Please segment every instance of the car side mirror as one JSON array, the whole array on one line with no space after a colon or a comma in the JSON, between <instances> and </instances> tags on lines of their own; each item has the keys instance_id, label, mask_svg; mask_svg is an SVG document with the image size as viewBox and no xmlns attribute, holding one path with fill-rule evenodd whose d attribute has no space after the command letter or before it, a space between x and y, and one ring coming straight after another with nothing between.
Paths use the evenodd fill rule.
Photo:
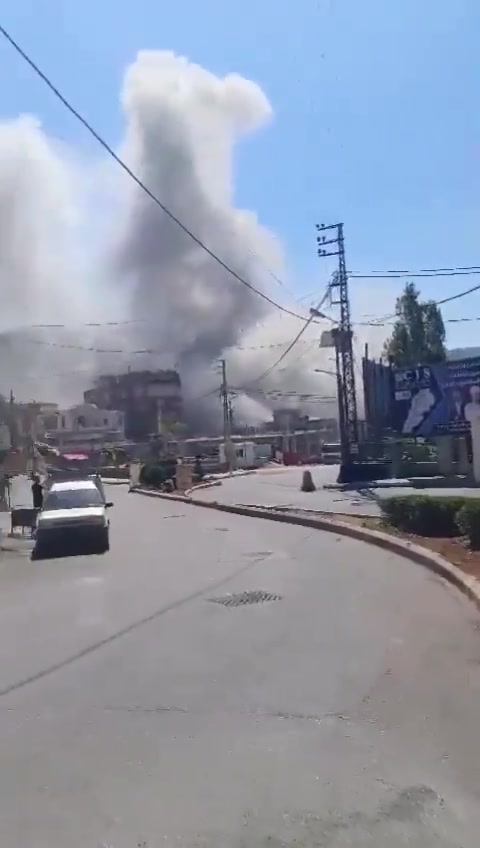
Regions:
<instances>
[{"instance_id":1,"label":"car side mirror","mask_svg":"<svg viewBox=\"0 0 480 848\"><path fill-rule=\"evenodd\" d=\"M114 506L113 502L106 502L105 505L106 508L110 508Z\"/></svg>"}]
</instances>

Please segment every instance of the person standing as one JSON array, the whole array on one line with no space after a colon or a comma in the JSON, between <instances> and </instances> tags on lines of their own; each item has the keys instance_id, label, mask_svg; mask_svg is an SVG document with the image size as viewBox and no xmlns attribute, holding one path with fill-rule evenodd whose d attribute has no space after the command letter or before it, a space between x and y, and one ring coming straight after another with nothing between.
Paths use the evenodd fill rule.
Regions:
<instances>
[{"instance_id":1,"label":"person standing","mask_svg":"<svg viewBox=\"0 0 480 848\"><path fill-rule=\"evenodd\" d=\"M32 488L33 506L35 510L41 510L43 506L43 487L41 483L38 475L34 475L33 478Z\"/></svg>"},{"instance_id":2,"label":"person standing","mask_svg":"<svg viewBox=\"0 0 480 848\"><path fill-rule=\"evenodd\" d=\"M193 470L197 482L199 482L202 480L204 475L201 455L196 455Z\"/></svg>"}]
</instances>

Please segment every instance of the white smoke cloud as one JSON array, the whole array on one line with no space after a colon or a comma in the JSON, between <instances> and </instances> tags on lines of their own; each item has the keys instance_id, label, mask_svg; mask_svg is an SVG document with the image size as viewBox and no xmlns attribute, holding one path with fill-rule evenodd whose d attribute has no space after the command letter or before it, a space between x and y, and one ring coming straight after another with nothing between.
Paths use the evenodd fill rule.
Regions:
<instances>
[{"instance_id":1,"label":"white smoke cloud","mask_svg":"<svg viewBox=\"0 0 480 848\"><path fill-rule=\"evenodd\" d=\"M335 380L314 372L314 368L329 368L327 352L318 350L319 327L312 325L292 354L260 384L254 381L283 352L279 344L293 338L302 324L283 315L235 279L171 220L119 167L110 161L82 162L47 136L35 119L22 117L0 125L0 281L3 298L0 320L0 392L14 391L19 398L75 402L96 374L131 368L179 367L187 398L199 397L220 383L216 363L223 354L228 359L230 380L240 390L235 410L247 420L266 418L272 406L298 404L299 394L306 412L334 415L335 405L321 397L334 395ZM259 224L254 214L234 207L233 149L243 135L259 130L272 116L271 106L258 85L233 74L220 78L170 52L141 51L126 73L121 97L126 129L120 155L156 197L220 259L257 289L269 291L268 269L282 277L282 260L277 239ZM214 395L192 406L199 417L218 417L218 400ZM120 328L84 328L81 323L122 320L133 322ZM25 329L32 323L63 323L67 329ZM122 350L112 355L74 347ZM137 349L157 352L133 355Z\"/></svg>"}]
</instances>

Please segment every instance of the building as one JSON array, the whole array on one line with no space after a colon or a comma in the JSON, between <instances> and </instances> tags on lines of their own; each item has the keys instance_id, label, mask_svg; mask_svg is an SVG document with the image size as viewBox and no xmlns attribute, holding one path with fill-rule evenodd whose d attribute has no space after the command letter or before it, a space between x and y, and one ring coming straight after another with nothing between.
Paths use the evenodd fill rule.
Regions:
<instances>
[{"instance_id":1,"label":"building","mask_svg":"<svg viewBox=\"0 0 480 848\"><path fill-rule=\"evenodd\" d=\"M334 418L324 418L312 417L300 413L295 409L281 409L273 411L273 421L265 424L265 430L270 432L277 431L287 434L300 430L304 431L317 432L325 442L333 442L338 440L339 436L339 429L337 420Z\"/></svg>"},{"instance_id":2,"label":"building","mask_svg":"<svg viewBox=\"0 0 480 848\"><path fill-rule=\"evenodd\" d=\"M94 404L105 409L120 410L124 413L125 432L128 439L143 440L152 435L165 434L172 430L178 423L183 421L183 401L182 388L179 373L173 370L161 370L159 371L130 371L121 375L105 375L98 378L94 387L84 392L85 402Z\"/></svg>"},{"instance_id":3,"label":"building","mask_svg":"<svg viewBox=\"0 0 480 848\"><path fill-rule=\"evenodd\" d=\"M110 444L120 444L125 440L124 423L124 415L122 411L102 409L91 403L84 403L65 410L51 410L38 414L35 425L36 439L45 439L53 446L62 452L87 451L98 449Z\"/></svg>"},{"instance_id":4,"label":"building","mask_svg":"<svg viewBox=\"0 0 480 848\"><path fill-rule=\"evenodd\" d=\"M12 447L16 448L23 446L28 439L36 438L37 434L37 422L39 415L54 412L59 408L55 403L45 403L33 401L29 402L16 402L12 396L9 402L4 404L0 414L3 423L8 425Z\"/></svg>"}]
</instances>

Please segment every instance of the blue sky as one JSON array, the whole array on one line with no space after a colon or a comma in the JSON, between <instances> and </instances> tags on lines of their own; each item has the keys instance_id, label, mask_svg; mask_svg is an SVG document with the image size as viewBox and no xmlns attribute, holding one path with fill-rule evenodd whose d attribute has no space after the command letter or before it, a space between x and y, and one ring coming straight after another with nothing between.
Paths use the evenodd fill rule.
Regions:
<instances>
[{"instance_id":1,"label":"blue sky","mask_svg":"<svg viewBox=\"0 0 480 848\"><path fill-rule=\"evenodd\" d=\"M288 259L288 284L300 294L323 284L326 276L315 256L315 222L345 221L348 267L360 270L480 265L480 130L478 41L480 32L480 3L476 0L307 0L280 3L269 0L244 0L240 5L217 0L178 0L174 4L143 0L122 4L108 0L83 0L79 3L56 0L3 0L1 22L114 146L123 134L118 98L124 68L142 48L172 49L220 74L235 71L258 82L271 100L275 115L271 125L247 139L236 151L237 204L256 210L261 221L281 236ZM26 112L38 114L48 132L88 152L93 142L5 43L0 44L0 119ZM404 281L394 280L369 284L351 281L356 318L363 312L379 314L389 309ZM439 298L480 283L480 275L417 281L425 296ZM444 318L480 316L479 292L445 308ZM480 337L480 323L449 326L450 344L475 344Z\"/></svg>"}]
</instances>

